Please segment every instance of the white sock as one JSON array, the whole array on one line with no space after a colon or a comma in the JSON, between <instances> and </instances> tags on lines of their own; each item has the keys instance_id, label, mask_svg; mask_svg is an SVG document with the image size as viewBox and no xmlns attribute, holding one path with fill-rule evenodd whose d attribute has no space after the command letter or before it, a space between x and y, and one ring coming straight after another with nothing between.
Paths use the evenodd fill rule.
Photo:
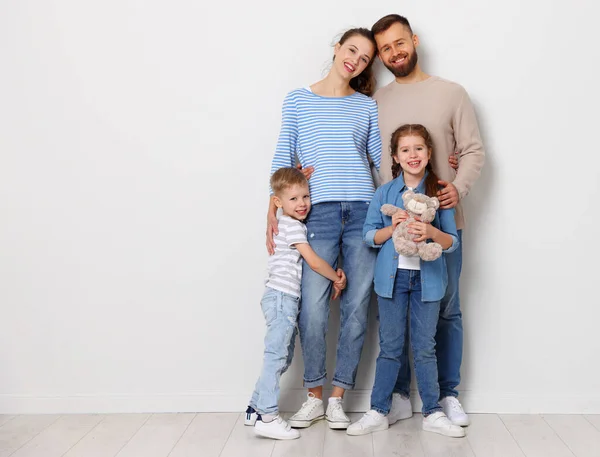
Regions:
<instances>
[{"instance_id":1,"label":"white sock","mask_svg":"<svg viewBox=\"0 0 600 457\"><path fill-rule=\"evenodd\" d=\"M277 414L264 414L266 415L261 415L262 422L267 423L269 423L273 421L277 416Z\"/></svg>"},{"instance_id":2,"label":"white sock","mask_svg":"<svg viewBox=\"0 0 600 457\"><path fill-rule=\"evenodd\" d=\"M334 403L338 403L342 402L342 398L340 397L330 397L328 401L329 404Z\"/></svg>"}]
</instances>

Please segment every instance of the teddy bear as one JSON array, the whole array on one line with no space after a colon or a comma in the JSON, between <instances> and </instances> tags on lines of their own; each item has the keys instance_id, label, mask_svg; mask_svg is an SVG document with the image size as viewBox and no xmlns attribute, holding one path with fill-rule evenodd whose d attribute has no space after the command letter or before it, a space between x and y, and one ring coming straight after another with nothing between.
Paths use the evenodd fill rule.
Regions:
<instances>
[{"instance_id":1,"label":"teddy bear","mask_svg":"<svg viewBox=\"0 0 600 457\"><path fill-rule=\"evenodd\" d=\"M433 221L435 217L436 211L439 207L439 200L435 197L429 197L426 195L407 190L402 196L405 209L410 217L397 225L392 235L394 246L397 252L405 256L413 256L418 254L421 259L425 261L431 261L440 257L443 250L442 246L438 243L428 243L424 241L416 243L413 241L418 235L408 233L408 225L416 221L415 217L418 217L422 222L429 223ZM390 204L384 204L381 208L381 212L387 216L391 216L402 209Z\"/></svg>"}]
</instances>

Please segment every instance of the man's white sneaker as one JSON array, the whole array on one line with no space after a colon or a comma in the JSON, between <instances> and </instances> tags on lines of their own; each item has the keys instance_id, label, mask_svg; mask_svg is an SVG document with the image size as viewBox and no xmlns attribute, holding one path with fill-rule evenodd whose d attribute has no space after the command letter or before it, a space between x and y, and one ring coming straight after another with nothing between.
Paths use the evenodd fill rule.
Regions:
<instances>
[{"instance_id":1,"label":"man's white sneaker","mask_svg":"<svg viewBox=\"0 0 600 457\"><path fill-rule=\"evenodd\" d=\"M368 410L360 420L352 424L348 427L346 432L348 435L355 436L364 435L379 431L387 430L389 427L388 418L382 414L374 410Z\"/></svg>"},{"instance_id":2,"label":"man's white sneaker","mask_svg":"<svg viewBox=\"0 0 600 457\"><path fill-rule=\"evenodd\" d=\"M465 432L463 428L457 425L452 424L446 415L442 412L438 411L423 418L423 430L451 437L465 437Z\"/></svg>"},{"instance_id":3,"label":"man's white sneaker","mask_svg":"<svg viewBox=\"0 0 600 457\"><path fill-rule=\"evenodd\" d=\"M395 423L399 420L407 419L413 416L412 406L409 398L404 397L398 393L394 393L392 396L392 403L390 411L387 417L390 426Z\"/></svg>"},{"instance_id":4,"label":"man's white sneaker","mask_svg":"<svg viewBox=\"0 0 600 457\"><path fill-rule=\"evenodd\" d=\"M262 419L255 422L254 431L256 435L277 440L288 440L300 438L300 433L296 430L292 429L290 425L278 415L269 422L264 422Z\"/></svg>"},{"instance_id":5,"label":"man's white sneaker","mask_svg":"<svg viewBox=\"0 0 600 457\"><path fill-rule=\"evenodd\" d=\"M247 426L254 426L257 420L258 416L258 414L256 410L250 406L248 406L246 411L245 412L244 421L244 425Z\"/></svg>"},{"instance_id":6,"label":"man's white sneaker","mask_svg":"<svg viewBox=\"0 0 600 457\"><path fill-rule=\"evenodd\" d=\"M452 396L448 396L441 399L439 403L449 420L455 425L462 426L466 426L470 425L470 420L468 416L465 412L457 398Z\"/></svg>"},{"instance_id":7,"label":"man's white sneaker","mask_svg":"<svg viewBox=\"0 0 600 457\"><path fill-rule=\"evenodd\" d=\"M334 397L330 398L326 413L326 418L328 425L330 429L340 430L347 429L350 424L350 420L343 410L342 399L337 397L333 398Z\"/></svg>"},{"instance_id":8,"label":"man's white sneaker","mask_svg":"<svg viewBox=\"0 0 600 457\"><path fill-rule=\"evenodd\" d=\"M297 428L305 428L322 419L325 417L323 404L322 400L317 398L311 393L309 393L307 400L302 406L299 411L292 416L288 421L291 426Z\"/></svg>"}]
</instances>

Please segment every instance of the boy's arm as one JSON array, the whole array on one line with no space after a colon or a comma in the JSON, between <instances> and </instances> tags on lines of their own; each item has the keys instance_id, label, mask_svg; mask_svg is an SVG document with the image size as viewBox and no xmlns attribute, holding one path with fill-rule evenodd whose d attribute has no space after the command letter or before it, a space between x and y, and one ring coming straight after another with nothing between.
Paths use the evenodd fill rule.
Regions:
<instances>
[{"instance_id":1,"label":"boy's arm","mask_svg":"<svg viewBox=\"0 0 600 457\"><path fill-rule=\"evenodd\" d=\"M317 255L308 243L299 243L294 245L298 251L313 271L318 273L330 280L334 282L338 281L340 278L334 269L323 259Z\"/></svg>"}]
</instances>

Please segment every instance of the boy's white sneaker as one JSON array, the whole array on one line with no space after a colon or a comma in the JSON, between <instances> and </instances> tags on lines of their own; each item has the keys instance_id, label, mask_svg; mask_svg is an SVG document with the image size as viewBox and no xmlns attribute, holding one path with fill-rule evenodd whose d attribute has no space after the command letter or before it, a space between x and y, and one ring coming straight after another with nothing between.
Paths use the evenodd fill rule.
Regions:
<instances>
[{"instance_id":1,"label":"boy's white sneaker","mask_svg":"<svg viewBox=\"0 0 600 457\"><path fill-rule=\"evenodd\" d=\"M317 398L313 394L309 392L307 399L303 404L299 411L292 416L288 421L291 426L297 428L306 428L325 417L324 409L322 400Z\"/></svg>"},{"instance_id":2,"label":"boy's white sneaker","mask_svg":"<svg viewBox=\"0 0 600 457\"><path fill-rule=\"evenodd\" d=\"M407 419L413 416L412 406L410 398L404 398L401 394L397 393L393 393L392 398L392 403L390 411L388 415L388 421L390 426L395 423L399 420Z\"/></svg>"},{"instance_id":3,"label":"boy's white sneaker","mask_svg":"<svg viewBox=\"0 0 600 457\"><path fill-rule=\"evenodd\" d=\"M248 406L246 411L245 412L244 421L244 425L247 426L254 426L257 420L258 416L258 414L256 410L250 406Z\"/></svg>"},{"instance_id":4,"label":"boy's white sneaker","mask_svg":"<svg viewBox=\"0 0 600 457\"><path fill-rule=\"evenodd\" d=\"M448 396L441 399L439 403L449 420L455 425L462 426L466 426L470 425L470 420L468 416L465 412L457 398L452 396Z\"/></svg>"},{"instance_id":5,"label":"boy's white sneaker","mask_svg":"<svg viewBox=\"0 0 600 457\"><path fill-rule=\"evenodd\" d=\"M423 430L451 437L465 437L465 432L463 428L457 425L452 424L447 416L442 411L438 411L423 418Z\"/></svg>"},{"instance_id":6,"label":"boy's white sneaker","mask_svg":"<svg viewBox=\"0 0 600 457\"><path fill-rule=\"evenodd\" d=\"M346 432L348 435L355 436L364 435L379 431L387 430L389 428L388 417L374 410L368 410L360 420L352 424L348 427Z\"/></svg>"},{"instance_id":7,"label":"boy's white sneaker","mask_svg":"<svg viewBox=\"0 0 600 457\"><path fill-rule=\"evenodd\" d=\"M350 420L343 410L342 399L338 397L331 397L329 401L326 413L326 418L328 425L330 429L341 430L347 429L350 424Z\"/></svg>"},{"instance_id":8,"label":"boy's white sneaker","mask_svg":"<svg viewBox=\"0 0 600 457\"><path fill-rule=\"evenodd\" d=\"M269 422L265 422L262 420L257 420L254 426L254 431L256 435L277 440L288 440L300 438L300 433L292 428L281 416L277 415Z\"/></svg>"}]
</instances>

